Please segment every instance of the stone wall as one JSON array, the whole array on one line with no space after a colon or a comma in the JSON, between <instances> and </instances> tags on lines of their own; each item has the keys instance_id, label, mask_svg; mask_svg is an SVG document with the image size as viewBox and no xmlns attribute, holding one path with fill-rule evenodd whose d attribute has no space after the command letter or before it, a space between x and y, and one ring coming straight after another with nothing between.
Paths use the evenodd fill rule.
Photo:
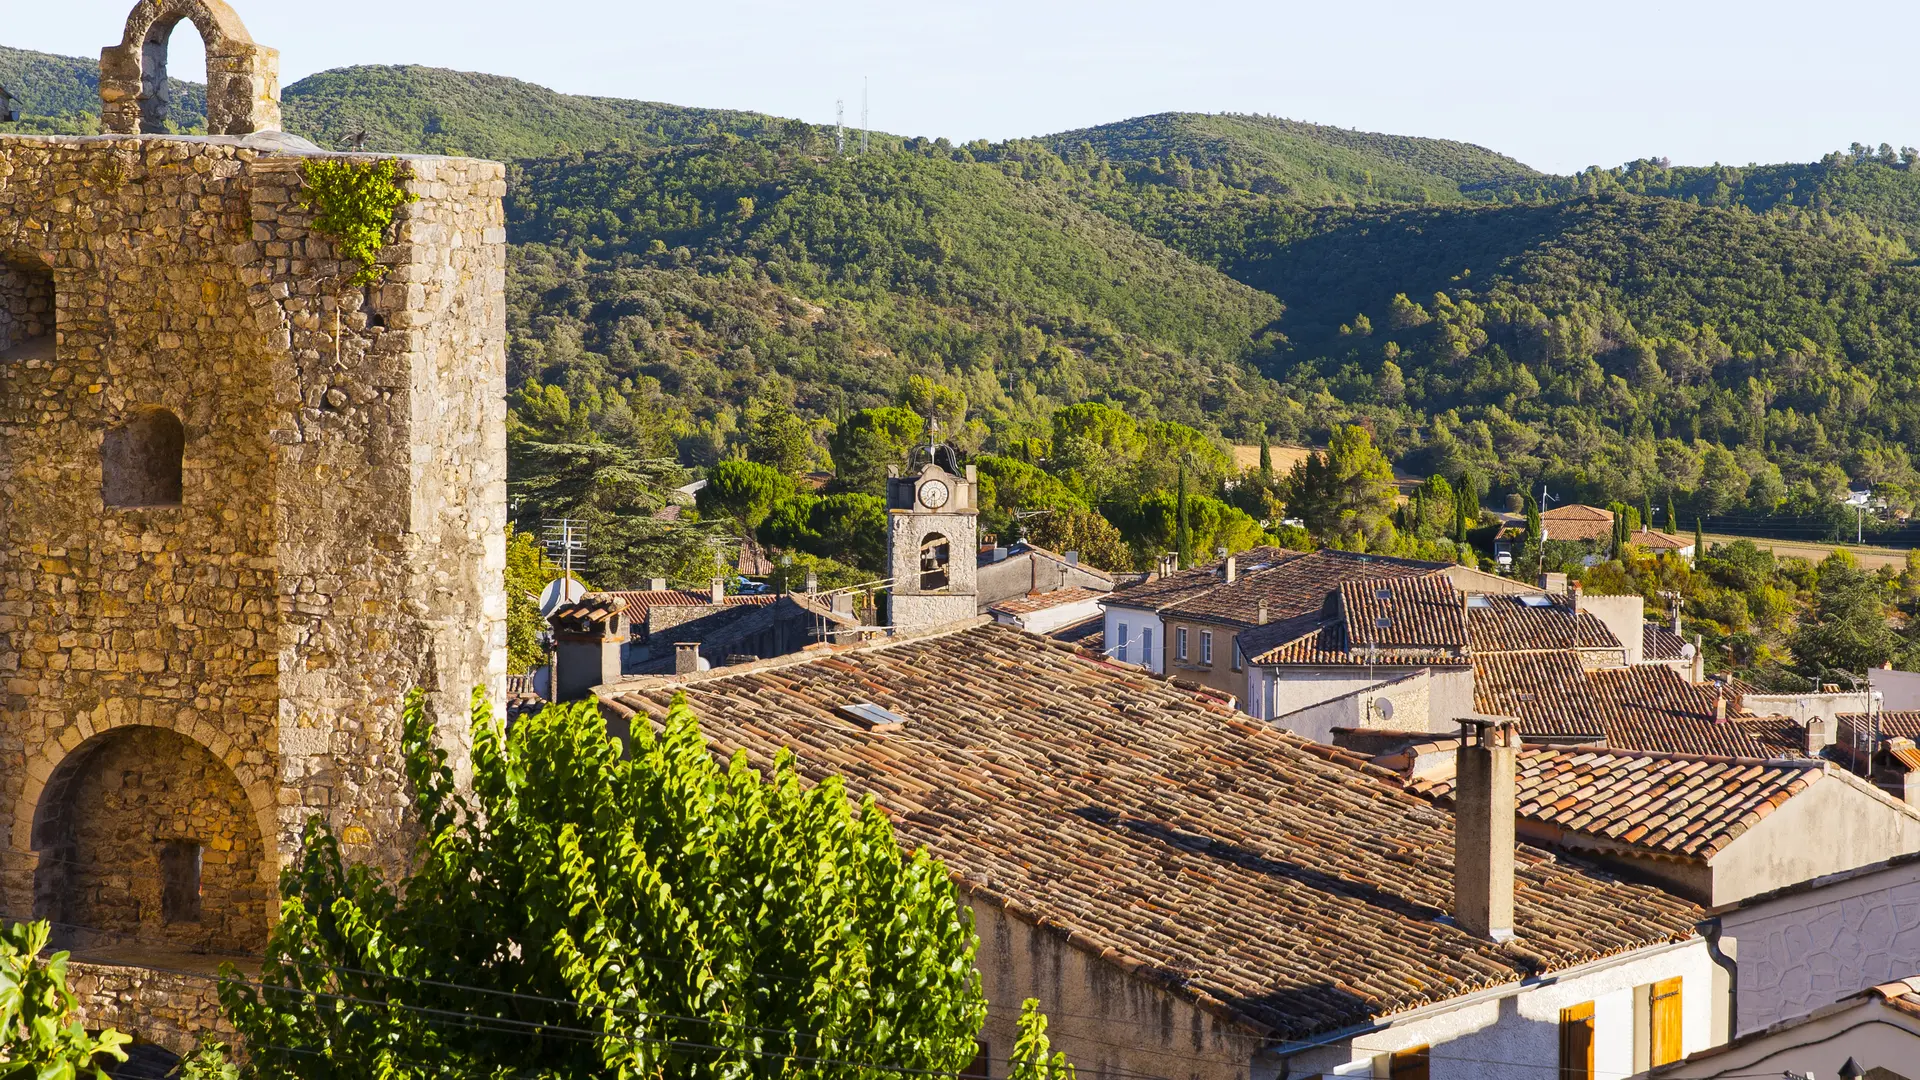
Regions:
<instances>
[{"instance_id":1,"label":"stone wall","mask_svg":"<svg viewBox=\"0 0 1920 1080\"><path fill-rule=\"evenodd\" d=\"M499 695L504 677L504 171L498 164L454 159L400 158L401 183L418 198L400 209L382 285L360 289L299 202L301 155L284 138L0 137L0 263L50 267L57 313L54 349L0 358L0 606L0 784L4 913L26 915L41 872L32 825L67 757L101 735L127 727L156 728L196 745L225 769L261 854L257 885L270 889L310 814L329 821L349 856L395 872L411 851L399 718L406 691L420 686L457 768L467 765L467 697L478 686ZM103 502L102 443L107 431L141 410L170 412L184 431L179 505L117 508Z\"/></svg>"},{"instance_id":2,"label":"stone wall","mask_svg":"<svg viewBox=\"0 0 1920 1080\"><path fill-rule=\"evenodd\" d=\"M227 1042L233 1040L234 1030L221 1013L217 995L217 977L213 972L185 971L155 971L144 967L80 962L69 967L69 985L80 1000L79 1019L91 1030L115 1025L119 1030L137 1032L140 1041L154 1043L182 1057L191 1052L203 1032Z\"/></svg>"},{"instance_id":3,"label":"stone wall","mask_svg":"<svg viewBox=\"0 0 1920 1080\"><path fill-rule=\"evenodd\" d=\"M32 340L50 338L53 331L54 311L51 271L36 262L16 262L0 260L0 356L8 353Z\"/></svg>"}]
</instances>

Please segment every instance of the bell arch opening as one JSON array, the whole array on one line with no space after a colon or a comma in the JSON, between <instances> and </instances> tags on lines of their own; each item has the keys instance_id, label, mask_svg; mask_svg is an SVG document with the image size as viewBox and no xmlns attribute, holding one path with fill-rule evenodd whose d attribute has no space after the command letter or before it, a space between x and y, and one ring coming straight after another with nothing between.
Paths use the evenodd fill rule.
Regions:
<instances>
[{"instance_id":1,"label":"bell arch opening","mask_svg":"<svg viewBox=\"0 0 1920 1080\"><path fill-rule=\"evenodd\" d=\"M34 882L34 916L52 921L56 945L99 958L172 952L256 955L266 944L273 890L265 879L266 842L245 791L229 767L193 739L161 727L120 727L81 744L54 770L35 807L31 846L37 858Z\"/></svg>"},{"instance_id":2,"label":"bell arch opening","mask_svg":"<svg viewBox=\"0 0 1920 1080\"><path fill-rule=\"evenodd\" d=\"M171 122L183 131L189 126L180 124L175 111L176 104L170 84L170 69L175 68L184 71L204 71L209 87L213 76L204 33L183 11L154 23L141 42L141 87L140 108L142 133L167 133Z\"/></svg>"},{"instance_id":3,"label":"bell arch opening","mask_svg":"<svg viewBox=\"0 0 1920 1080\"><path fill-rule=\"evenodd\" d=\"M920 582L919 587L921 591L933 591L947 589L950 584L951 545L945 534L931 533L924 537L920 544Z\"/></svg>"},{"instance_id":4,"label":"bell arch opening","mask_svg":"<svg viewBox=\"0 0 1920 1080\"><path fill-rule=\"evenodd\" d=\"M146 407L134 410L127 418L104 434L101 451L103 503L110 508L145 508L178 506L182 504L185 436L183 425L171 411L158 407Z\"/></svg>"},{"instance_id":5,"label":"bell arch opening","mask_svg":"<svg viewBox=\"0 0 1920 1080\"><path fill-rule=\"evenodd\" d=\"M233 9L223 0L140 0L129 16L121 42L102 51L100 86L103 130L113 134L166 134L172 105L168 83L169 48L181 23L190 22L205 50L207 135L234 136L280 129L278 52L255 43Z\"/></svg>"},{"instance_id":6,"label":"bell arch opening","mask_svg":"<svg viewBox=\"0 0 1920 1080\"><path fill-rule=\"evenodd\" d=\"M55 337L57 304L54 278L50 267L32 256L0 256L0 362L24 359L52 359Z\"/></svg>"}]
</instances>

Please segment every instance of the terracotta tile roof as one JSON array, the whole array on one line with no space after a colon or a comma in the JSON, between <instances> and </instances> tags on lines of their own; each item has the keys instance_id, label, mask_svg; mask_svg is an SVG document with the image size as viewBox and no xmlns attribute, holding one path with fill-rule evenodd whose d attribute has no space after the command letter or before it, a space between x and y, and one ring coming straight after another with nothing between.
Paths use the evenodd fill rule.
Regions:
<instances>
[{"instance_id":1,"label":"terracotta tile roof","mask_svg":"<svg viewBox=\"0 0 1920 1080\"><path fill-rule=\"evenodd\" d=\"M1843 725L1860 730L1871 730L1877 718L1878 729L1882 738L1901 737L1920 740L1920 711L1902 711L1882 711L1874 717L1863 714L1839 714L1838 719Z\"/></svg>"},{"instance_id":2,"label":"terracotta tile roof","mask_svg":"<svg viewBox=\"0 0 1920 1080\"><path fill-rule=\"evenodd\" d=\"M991 605L988 610L992 612L1011 615L1026 614L1064 605L1078 603L1107 596L1107 592L1077 587L1039 593L1031 593Z\"/></svg>"},{"instance_id":3,"label":"terracotta tile roof","mask_svg":"<svg viewBox=\"0 0 1920 1080\"><path fill-rule=\"evenodd\" d=\"M1232 587L1221 581L1220 562L1179 571L1164 577L1153 577L1139 584L1118 590L1110 595L1110 603L1147 610L1159 610L1184 600L1192 599L1212 590ZM1306 554L1281 548L1254 548L1236 556L1236 575L1243 583L1251 575L1285 563L1310 557ZM1325 591L1323 587L1320 599L1324 599Z\"/></svg>"},{"instance_id":4,"label":"terracotta tile roof","mask_svg":"<svg viewBox=\"0 0 1920 1080\"><path fill-rule=\"evenodd\" d=\"M1519 595L1492 595L1474 598L1466 614L1470 644L1476 655L1485 652L1531 650L1620 649L1622 645L1602 621L1588 611L1574 612L1562 597L1548 598L1533 594L1526 596L1527 604ZM1541 599L1551 599L1549 604L1536 606Z\"/></svg>"},{"instance_id":5,"label":"terracotta tile roof","mask_svg":"<svg viewBox=\"0 0 1920 1080\"><path fill-rule=\"evenodd\" d=\"M1386 580L1433 574L1445 570L1446 564L1413 561L1324 549L1304 555L1289 553L1293 556L1263 568L1256 561L1250 566L1244 557L1234 584L1217 582L1210 588L1193 591L1158 608L1163 615L1222 623L1243 627L1258 626L1260 604L1265 603L1270 623L1328 610L1330 597L1343 583Z\"/></svg>"},{"instance_id":6,"label":"terracotta tile roof","mask_svg":"<svg viewBox=\"0 0 1920 1080\"><path fill-rule=\"evenodd\" d=\"M1728 721L1716 722L1717 686L1692 683L1664 664L1584 671L1575 652L1513 652L1475 655L1475 708L1484 714L1512 716L1520 719L1523 735L1600 734L1608 746L1629 749L1760 758L1805 756L1799 726L1785 717L1759 717L1745 711L1740 703L1744 687L1728 686Z\"/></svg>"},{"instance_id":7,"label":"terracotta tile roof","mask_svg":"<svg viewBox=\"0 0 1920 1080\"><path fill-rule=\"evenodd\" d=\"M1710 859L1748 829L1826 775L1826 764L1815 759L1767 760L1598 748L1564 749L1522 747L1515 774L1519 817L1572 832L1666 853ZM1454 776L1450 768L1408 780L1408 789L1436 800L1452 801Z\"/></svg>"},{"instance_id":8,"label":"terracotta tile roof","mask_svg":"<svg viewBox=\"0 0 1920 1080\"><path fill-rule=\"evenodd\" d=\"M685 691L718 755L741 750L762 769L786 746L809 778L845 775L850 793L874 795L903 840L941 858L967 893L1062 936L1073 946L1247 1029L1298 1038L1654 944L1690 939L1701 909L1658 890L1621 881L1590 865L1523 845L1517 849L1517 941L1502 945L1472 937L1443 921L1452 893L1452 819L1361 760L1251 720L1220 700L1004 626L985 626L751 669L607 688L616 726L637 712L660 718L677 691ZM861 730L835 711L849 702L871 702L907 718L903 731L882 735Z\"/></svg>"},{"instance_id":9,"label":"terracotta tile roof","mask_svg":"<svg viewBox=\"0 0 1920 1080\"><path fill-rule=\"evenodd\" d=\"M1581 504L1570 504L1542 512L1541 518L1547 538L1552 540L1581 541L1607 540L1611 538L1614 516L1610 510ZM1628 541L1649 551L1678 550L1692 545L1692 540L1643 527L1632 532Z\"/></svg>"},{"instance_id":10,"label":"terracotta tile roof","mask_svg":"<svg viewBox=\"0 0 1920 1080\"><path fill-rule=\"evenodd\" d=\"M1390 649L1463 649L1467 643L1463 598L1441 572L1415 577L1342 582L1338 587L1348 640Z\"/></svg>"},{"instance_id":11,"label":"terracotta tile roof","mask_svg":"<svg viewBox=\"0 0 1920 1080\"><path fill-rule=\"evenodd\" d=\"M616 597L624 601L629 620L637 627L645 627L648 610L654 606L688 607L708 605L711 601L710 593L687 590L659 590L655 591L609 591L601 595ZM750 595L728 595L723 601L728 604L765 604L774 602L778 595L769 593Z\"/></svg>"},{"instance_id":12,"label":"terracotta tile roof","mask_svg":"<svg viewBox=\"0 0 1920 1080\"><path fill-rule=\"evenodd\" d=\"M584 628L589 625L604 623L622 611L624 604L617 594L603 593L586 593L577 600L556 606L547 616L549 622L569 624Z\"/></svg>"},{"instance_id":13,"label":"terracotta tile roof","mask_svg":"<svg viewBox=\"0 0 1920 1080\"><path fill-rule=\"evenodd\" d=\"M1464 654L1438 653L1431 650L1397 651L1376 646L1370 649L1366 643L1350 649L1345 622L1310 615L1241 632L1240 645L1243 650L1254 650L1248 657L1248 663L1262 666L1285 665L1321 666L1374 664L1393 666L1466 667L1472 661Z\"/></svg>"},{"instance_id":14,"label":"terracotta tile roof","mask_svg":"<svg viewBox=\"0 0 1920 1080\"><path fill-rule=\"evenodd\" d=\"M1685 658L1683 651L1686 643L1680 635L1673 632L1668 626L1658 623L1648 622L1643 625L1643 657L1647 660L1679 660Z\"/></svg>"},{"instance_id":15,"label":"terracotta tile roof","mask_svg":"<svg viewBox=\"0 0 1920 1080\"><path fill-rule=\"evenodd\" d=\"M1598 522L1610 524L1614 516L1610 510L1584 504L1573 503L1551 508L1539 514L1543 522Z\"/></svg>"},{"instance_id":16,"label":"terracotta tile roof","mask_svg":"<svg viewBox=\"0 0 1920 1080\"><path fill-rule=\"evenodd\" d=\"M1629 537L1629 543L1650 551L1677 550L1693 546L1692 540L1668 533L1643 528L1632 532Z\"/></svg>"},{"instance_id":17,"label":"terracotta tile roof","mask_svg":"<svg viewBox=\"0 0 1920 1080\"><path fill-rule=\"evenodd\" d=\"M1872 994L1880 998L1889 1006L1912 1015L1920 1016L1920 974L1909 978L1875 986L1855 997ZM1885 1072L1888 1070L1873 1070L1877 1072Z\"/></svg>"},{"instance_id":18,"label":"terracotta tile roof","mask_svg":"<svg viewBox=\"0 0 1920 1080\"><path fill-rule=\"evenodd\" d=\"M1055 629L1046 635L1051 639L1072 645L1087 653L1098 655L1104 653L1104 616L1095 616L1088 619Z\"/></svg>"}]
</instances>

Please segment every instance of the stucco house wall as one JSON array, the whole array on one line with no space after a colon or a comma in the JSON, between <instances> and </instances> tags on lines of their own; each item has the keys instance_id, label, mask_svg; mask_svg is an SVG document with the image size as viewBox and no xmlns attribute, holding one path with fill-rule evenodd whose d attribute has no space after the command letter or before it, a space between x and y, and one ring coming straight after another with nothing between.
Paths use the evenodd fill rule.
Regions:
<instances>
[{"instance_id":1,"label":"stucco house wall","mask_svg":"<svg viewBox=\"0 0 1920 1080\"><path fill-rule=\"evenodd\" d=\"M1711 860L1713 883L1711 905L1722 905L1802 882L1920 851L1920 814L1862 782L1841 774L1827 776L1784 804L1756 826L1741 835Z\"/></svg>"},{"instance_id":2,"label":"stucco house wall","mask_svg":"<svg viewBox=\"0 0 1920 1080\"><path fill-rule=\"evenodd\" d=\"M1316 742L1332 744L1334 728L1359 728L1427 732L1432 677L1427 669L1421 669L1395 679L1379 682L1340 697L1271 720L1275 725ZM1380 702L1391 702L1391 719L1380 715Z\"/></svg>"},{"instance_id":3,"label":"stucco house wall","mask_svg":"<svg viewBox=\"0 0 1920 1080\"><path fill-rule=\"evenodd\" d=\"M1749 1040L1657 1072L1657 1077L1691 1080L1787 1076L1838 1077L1849 1059L1870 1071L1879 1067L1900 1068L1920 1061L1920 1017L1889 1006L1875 995L1826 1009L1807 1021L1782 1025L1779 1029L1751 1036Z\"/></svg>"},{"instance_id":4,"label":"stucco house wall","mask_svg":"<svg viewBox=\"0 0 1920 1080\"><path fill-rule=\"evenodd\" d=\"M1152 612L1109 604L1105 606L1104 633L1106 655L1114 659L1140 665L1155 673L1164 673L1165 629L1158 615ZM1144 631L1151 632L1151 648L1146 648Z\"/></svg>"},{"instance_id":5,"label":"stucco house wall","mask_svg":"<svg viewBox=\"0 0 1920 1080\"><path fill-rule=\"evenodd\" d=\"M1715 967L1702 940L1659 947L1547 976L1513 988L1409 1013L1386 1027L1325 1048L1299 1053L1288 1061L1289 1076L1388 1076L1392 1052L1430 1046L1429 1075L1435 1080L1536 1080L1551 1073L1558 1060L1560 1010L1587 1002L1595 1003L1595 1080L1622 1080L1635 1072L1635 1046L1646 1038L1635 1023L1635 989L1669 978L1681 977L1683 1053L1691 1053L1713 1044L1715 1004L1725 1005L1725 987L1716 988Z\"/></svg>"},{"instance_id":6,"label":"stucco house wall","mask_svg":"<svg viewBox=\"0 0 1920 1080\"><path fill-rule=\"evenodd\" d=\"M1908 858L1887 866L1853 872L1773 897L1759 899L1720 914L1722 950L1735 961L1737 991L1733 1033L1740 1035L1809 1014L1850 994L1920 971L1920 859Z\"/></svg>"},{"instance_id":7,"label":"stucco house wall","mask_svg":"<svg viewBox=\"0 0 1920 1080\"><path fill-rule=\"evenodd\" d=\"M975 959L990 1008L985 1033L991 1076L997 1079L1007 1077L1007 1056L1013 1045L1022 1001L1035 997L1048 1015L1048 1037L1087 1080L1133 1080L1140 1077L1165 1077L1183 1080L1272 1080L1272 1068L1249 1073L1261 1039L1142 979L1135 978L1069 942L1066 937L1010 915L993 903L977 899L971 901L980 945Z\"/></svg>"}]
</instances>

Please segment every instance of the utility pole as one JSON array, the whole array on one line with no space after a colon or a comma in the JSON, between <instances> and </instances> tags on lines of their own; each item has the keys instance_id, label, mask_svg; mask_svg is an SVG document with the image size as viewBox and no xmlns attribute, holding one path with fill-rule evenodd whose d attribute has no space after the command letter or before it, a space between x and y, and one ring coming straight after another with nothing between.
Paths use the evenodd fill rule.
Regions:
<instances>
[{"instance_id":1,"label":"utility pole","mask_svg":"<svg viewBox=\"0 0 1920 1080\"><path fill-rule=\"evenodd\" d=\"M836 99L836 123L835 127L836 147L836 154L841 156L845 155L845 143L844 120L845 104L844 99Z\"/></svg>"},{"instance_id":2,"label":"utility pole","mask_svg":"<svg viewBox=\"0 0 1920 1080\"><path fill-rule=\"evenodd\" d=\"M869 115L868 110L869 99L868 90L868 78L863 75L863 91L860 121L860 133L859 152L864 155L868 150Z\"/></svg>"}]
</instances>

